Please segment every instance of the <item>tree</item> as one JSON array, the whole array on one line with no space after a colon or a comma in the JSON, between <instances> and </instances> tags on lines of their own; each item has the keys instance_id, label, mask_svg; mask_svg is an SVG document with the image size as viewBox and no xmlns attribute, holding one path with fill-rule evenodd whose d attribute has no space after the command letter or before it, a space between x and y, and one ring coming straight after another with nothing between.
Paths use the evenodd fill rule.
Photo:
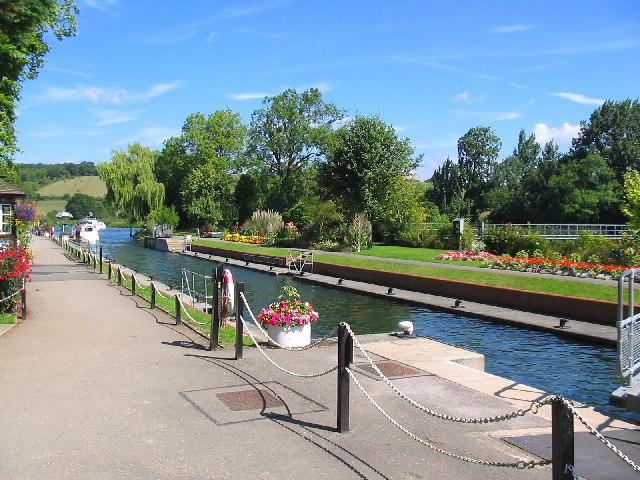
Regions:
<instances>
[{"instance_id":1,"label":"tree","mask_svg":"<svg viewBox=\"0 0 640 480\"><path fill-rule=\"evenodd\" d=\"M363 245L365 245L371 240L372 230L372 226L367 217L361 213L356 213L348 230L347 240L350 246L355 249L356 252L360 252Z\"/></svg>"},{"instance_id":2,"label":"tree","mask_svg":"<svg viewBox=\"0 0 640 480\"><path fill-rule=\"evenodd\" d=\"M11 157L16 150L14 122L16 118L15 109L20 96L22 82L27 79L34 79L44 64L44 58L51 48L45 41L45 37L50 31L58 40L75 35L76 29L75 15L79 12L72 0L0 0L0 161L6 162L11 166Z\"/></svg>"},{"instance_id":3,"label":"tree","mask_svg":"<svg viewBox=\"0 0 640 480\"><path fill-rule=\"evenodd\" d=\"M628 170L640 170L640 101L628 99L620 102L607 101L592 113L589 120L581 122L581 131L579 136L573 140L570 155L576 158L584 158L590 153L594 153L603 157L608 165L614 172L618 181L622 184L623 178Z\"/></svg>"},{"instance_id":4,"label":"tree","mask_svg":"<svg viewBox=\"0 0 640 480\"><path fill-rule=\"evenodd\" d=\"M186 212L189 207L181 196L184 181L192 172L201 167L208 164L214 165L216 171L233 171L239 169L242 164L242 154L246 140L246 129L239 114L228 110L219 110L208 116L199 113L188 116L183 126L181 135L167 140L156 165L156 174L159 181L164 184L167 196L166 200L169 205L175 205L183 218L187 216Z\"/></svg>"},{"instance_id":5,"label":"tree","mask_svg":"<svg viewBox=\"0 0 640 480\"><path fill-rule=\"evenodd\" d=\"M468 206L464 202L464 195L458 165L447 157L446 161L436 169L431 179L432 187L428 192L428 198L439 207L441 211L453 217L460 215L460 212L468 210Z\"/></svg>"},{"instance_id":6,"label":"tree","mask_svg":"<svg viewBox=\"0 0 640 480\"><path fill-rule=\"evenodd\" d=\"M253 114L249 134L249 153L258 168L273 176L274 180L269 187L273 191L269 196L278 201L279 205L270 205L284 211L294 205L301 190L300 185L305 177L302 175L309 165L320 160L323 156L326 143L332 131L332 125L344 116L335 105L323 101L320 90L312 88L300 93L293 89L289 89L274 97L267 97L263 102L264 108L256 110Z\"/></svg>"},{"instance_id":7,"label":"tree","mask_svg":"<svg viewBox=\"0 0 640 480\"><path fill-rule=\"evenodd\" d=\"M362 211L372 222L375 228L379 227L393 200L396 186L415 169L421 160L421 156L413 158L414 150L408 138L399 139L393 127L384 123L378 116L356 116L353 120L336 131L328 148L326 164L322 165L320 171L320 183L326 193L336 199L346 213L351 215Z\"/></svg>"},{"instance_id":8,"label":"tree","mask_svg":"<svg viewBox=\"0 0 640 480\"><path fill-rule=\"evenodd\" d=\"M260 208L258 186L254 177L246 173L240 176L236 185L234 195L236 205L238 212L238 222L242 224L246 219L250 217L252 213Z\"/></svg>"},{"instance_id":9,"label":"tree","mask_svg":"<svg viewBox=\"0 0 640 480\"><path fill-rule=\"evenodd\" d=\"M164 203L164 185L156 181L154 170L154 165L159 153L138 143L130 144L125 150L120 151L114 150L110 161L98 165L98 171L107 188L107 194L106 199L115 207L117 215L125 215L135 222L142 221L151 211L159 208Z\"/></svg>"},{"instance_id":10,"label":"tree","mask_svg":"<svg viewBox=\"0 0 640 480\"><path fill-rule=\"evenodd\" d=\"M65 210L72 214L77 219L85 217L91 214L98 216L102 213L102 200L82 193L76 193L69 198L66 205Z\"/></svg>"},{"instance_id":11,"label":"tree","mask_svg":"<svg viewBox=\"0 0 640 480\"><path fill-rule=\"evenodd\" d=\"M630 171L625 175L624 182L624 190L626 202L623 208L623 212L629 217L629 227L640 231L640 171Z\"/></svg>"},{"instance_id":12,"label":"tree","mask_svg":"<svg viewBox=\"0 0 640 480\"><path fill-rule=\"evenodd\" d=\"M207 163L192 171L184 180L181 193L184 211L187 215L188 224L206 228L214 228L228 225L235 219L236 213L234 202L234 190L235 186L233 176L226 171L220 169L212 163Z\"/></svg>"}]
</instances>

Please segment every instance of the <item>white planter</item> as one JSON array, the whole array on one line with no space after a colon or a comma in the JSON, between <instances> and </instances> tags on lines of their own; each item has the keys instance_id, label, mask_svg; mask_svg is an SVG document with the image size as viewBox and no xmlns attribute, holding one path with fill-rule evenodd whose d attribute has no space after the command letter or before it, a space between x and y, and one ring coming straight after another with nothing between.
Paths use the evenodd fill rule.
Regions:
<instances>
[{"instance_id":1,"label":"white planter","mask_svg":"<svg viewBox=\"0 0 640 480\"><path fill-rule=\"evenodd\" d=\"M310 344L311 338L311 323L300 326L279 326L267 325L267 331L270 337L283 347L302 347Z\"/></svg>"}]
</instances>

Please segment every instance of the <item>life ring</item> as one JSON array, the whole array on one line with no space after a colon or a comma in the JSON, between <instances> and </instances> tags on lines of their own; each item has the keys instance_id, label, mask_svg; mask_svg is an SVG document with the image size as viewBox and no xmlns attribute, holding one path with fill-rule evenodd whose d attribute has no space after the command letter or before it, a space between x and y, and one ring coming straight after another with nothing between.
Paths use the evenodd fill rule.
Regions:
<instances>
[{"instance_id":1,"label":"life ring","mask_svg":"<svg viewBox=\"0 0 640 480\"><path fill-rule=\"evenodd\" d=\"M235 288L233 276L229 269L223 269L222 306L223 310L226 314L230 314L234 310L235 294Z\"/></svg>"}]
</instances>

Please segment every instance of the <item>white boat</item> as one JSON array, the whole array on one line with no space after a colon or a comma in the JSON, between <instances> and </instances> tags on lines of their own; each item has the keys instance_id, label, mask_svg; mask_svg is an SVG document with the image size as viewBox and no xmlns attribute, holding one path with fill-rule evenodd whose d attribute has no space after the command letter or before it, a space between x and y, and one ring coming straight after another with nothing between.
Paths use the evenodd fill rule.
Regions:
<instances>
[{"instance_id":1,"label":"white boat","mask_svg":"<svg viewBox=\"0 0 640 480\"><path fill-rule=\"evenodd\" d=\"M85 241L91 244L89 245L98 243L99 239L99 231L105 229L106 225L102 222L98 221L96 217L90 212L88 216L81 220L75 227L76 240L80 242Z\"/></svg>"}]
</instances>

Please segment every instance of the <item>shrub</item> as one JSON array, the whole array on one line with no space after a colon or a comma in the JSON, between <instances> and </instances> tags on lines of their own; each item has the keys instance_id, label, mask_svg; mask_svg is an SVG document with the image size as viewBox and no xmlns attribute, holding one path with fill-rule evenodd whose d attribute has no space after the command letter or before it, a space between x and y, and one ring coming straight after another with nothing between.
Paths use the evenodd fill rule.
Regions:
<instances>
[{"instance_id":1,"label":"shrub","mask_svg":"<svg viewBox=\"0 0 640 480\"><path fill-rule=\"evenodd\" d=\"M279 230L282 228L283 224L282 216L278 212L271 210L260 210L253 213L251 217L245 222L244 227L245 232L264 236L268 242L273 242Z\"/></svg>"},{"instance_id":2,"label":"shrub","mask_svg":"<svg viewBox=\"0 0 640 480\"><path fill-rule=\"evenodd\" d=\"M158 208L153 210L147 215L146 219L147 227L151 227L155 224L156 225L169 225L175 229L179 222L179 217L174 207L168 207L163 205Z\"/></svg>"},{"instance_id":3,"label":"shrub","mask_svg":"<svg viewBox=\"0 0 640 480\"><path fill-rule=\"evenodd\" d=\"M364 213L357 213L354 217L352 222L348 229L347 235L345 238L345 243L352 249L358 252L360 252L363 245L366 245L370 242L372 233L372 225Z\"/></svg>"},{"instance_id":4,"label":"shrub","mask_svg":"<svg viewBox=\"0 0 640 480\"><path fill-rule=\"evenodd\" d=\"M547 255L551 252L551 245L549 241L537 233L530 233L521 228L508 225L492 228L485 234L483 239L489 251L498 255L505 255L515 256L517 252L525 251L528 255L532 255L535 250L542 252Z\"/></svg>"},{"instance_id":5,"label":"shrub","mask_svg":"<svg viewBox=\"0 0 640 480\"><path fill-rule=\"evenodd\" d=\"M29 274L31 263L31 256L29 252L26 248L11 248L0 252L0 298L6 298L13 294L22 287L23 280L30 280ZM15 295L10 299L0 303L0 313L7 313L12 311L18 299L18 295Z\"/></svg>"}]
</instances>

